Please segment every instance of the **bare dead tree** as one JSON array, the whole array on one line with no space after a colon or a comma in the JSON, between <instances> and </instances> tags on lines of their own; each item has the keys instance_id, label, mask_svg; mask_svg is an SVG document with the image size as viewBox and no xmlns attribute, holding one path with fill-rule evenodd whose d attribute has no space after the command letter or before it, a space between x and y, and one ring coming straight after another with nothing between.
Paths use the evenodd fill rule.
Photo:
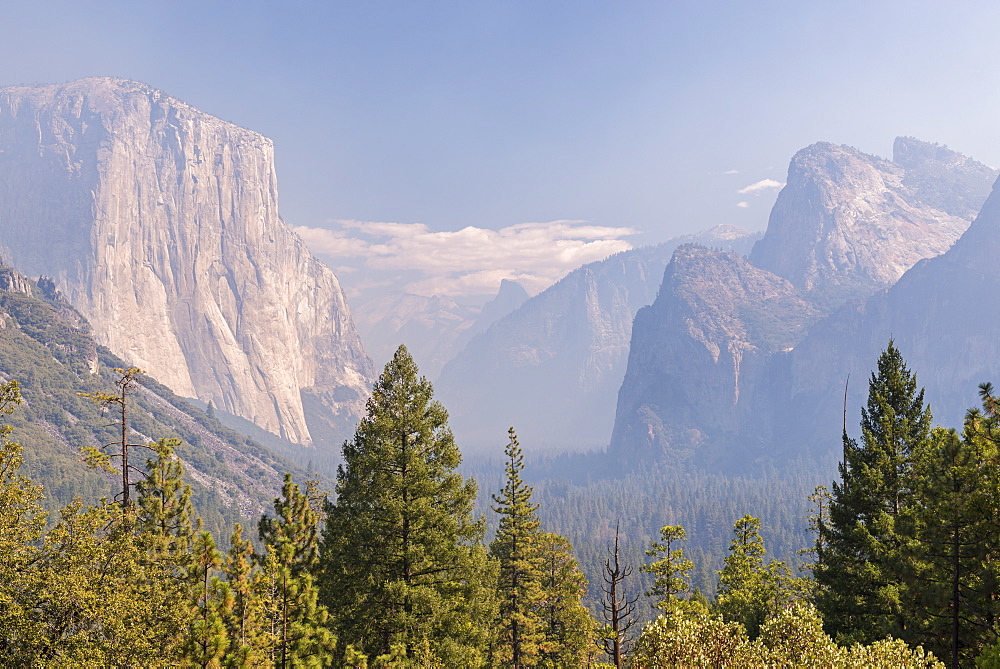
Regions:
<instances>
[{"instance_id":1,"label":"bare dead tree","mask_svg":"<svg viewBox=\"0 0 1000 669\"><path fill-rule=\"evenodd\" d=\"M623 657L631 652L634 641L631 629L636 623L635 612L638 595L629 597L624 584L625 580L633 574L633 567L629 565L622 565L619 556L619 526L616 522L616 531L613 549L608 545L608 556L604 565L602 589L602 614L605 622L604 633L597 643L613 661L616 668L622 667Z\"/></svg>"},{"instance_id":2,"label":"bare dead tree","mask_svg":"<svg viewBox=\"0 0 1000 669\"><path fill-rule=\"evenodd\" d=\"M81 395L92 400L104 410L111 408L120 415L117 422L120 428L120 440L105 444L105 448L117 448L117 452L107 453L94 448L83 449L88 464L112 472L111 459L120 459L121 491L114 498L120 502L123 512L127 514L132 507L131 489L134 484L131 474L145 476L145 472L129 463L130 448L150 448L145 444L128 443L128 395L138 386L138 377L145 372L139 368L131 367L127 369L114 368L121 376L116 382L120 392L113 394L100 392L92 393L81 393Z\"/></svg>"}]
</instances>

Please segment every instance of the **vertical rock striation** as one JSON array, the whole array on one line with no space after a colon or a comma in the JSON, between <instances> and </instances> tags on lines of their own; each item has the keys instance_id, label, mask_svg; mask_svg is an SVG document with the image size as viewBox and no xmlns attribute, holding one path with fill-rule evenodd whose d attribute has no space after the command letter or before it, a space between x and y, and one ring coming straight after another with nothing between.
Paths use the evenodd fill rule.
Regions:
<instances>
[{"instance_id":1,"label":"vertical rock striation","mask_svg":"<svg viewBox=\"0 0 1000 669\"><path fill-rule=\"evenodd\" d=\"M653 459L677 464L691 461L721 469L726 463L727 447L742 434L742 457L749 458L763 451L768 434L749 429L768 409L762 388L766 387L772 356L796 344L819 313L788 280L753 266L741 256L696 246L682 246L673 254L656 301L636 314L627 369L620 391L612 444L621 459L631 462Z\"/></svg>"},{"instance_id":2,"label":"vertical rock striation","mask_svg":"<svg viewBox=\"0 0 1000 669\"><path fill-rule=\"evenodd\" d=\"M852 308L841 310L818 324L791 354L789 383L782 399L801 423L795 426L804 442L820 449L831 430L837 431L841 419L839 404L848 372L851 376L849 406L855 419L868 389L864 381L881 350L891 337L916 375L938 423L951 427L959 426L967 409L978 405L977 385L986 381L1000 386L1000 262L1000 181L981 211L964 235L946 253L914 265L895 285Z\"/></svg>"},{"instance_id":3,"label":"vertical rock striation","mask_svg":"<svg viewBox=\"0 0 1000 669\"><path fill-rule=\"evenodd\" d=\"M316 433L346 432L362 409L374 371L356 332L336 276L309 253L304 244L279 218L272 143L269 139L206 114L143 84L119 79L93 78L62 85L0 89L0 244L9 260L27 274L52 276L65 296L92 322L98 341L185 396L200 398L296 443L311 444ZM315 409L308 417L302 400Z\"/></svg>"}]
</instances>

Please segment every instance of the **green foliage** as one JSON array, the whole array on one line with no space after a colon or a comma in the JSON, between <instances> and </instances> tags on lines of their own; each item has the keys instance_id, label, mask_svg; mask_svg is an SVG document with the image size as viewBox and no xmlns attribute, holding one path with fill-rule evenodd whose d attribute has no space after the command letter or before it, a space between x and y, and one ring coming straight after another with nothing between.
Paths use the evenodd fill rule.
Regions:
<instances>
[{"instance_id":1,"label":"green foliage","mask_svg":"<svg viewBox=\"0 0 1000 669\"><path fill-rule=\"evenodd\" d=\"M0 292L0 378L18 378L27 403L10 421L23 445L24 472L45 489L45 497L39 502L47 511L57 511L75 499L93 500L121 493L120 468L114 467L117 477L109 477L104 471L89 469L80 457L81 450L98 449L121 438L120 426L84 395L117 395L121 391L115 384L122 376L112 370L130 368L128 364L94 342L86 321L53 291L35 287L32 295L14 292ZM186 464L192 502L208 529L226 538L237 521L256 520L281 486L281 473L287 470L300 477L305 472L215 420L149 377L144 377L129 398L128 418L131 441L147 444L135 433L182 440L174 448L176 456ZM133 458L136 466L146 457Z\"/></svg>"},{"instance_id":2,"label":"green foliage","mask_svg":"<svg viewBox=\"0 0 1000 669\"><path fill-rule=\"evenodd\" d=\"M190 565L188 569L189 595L194 612L189 633L185 635L184 651L187 661L196 666L219 666L224 657L229 645L225 623L226 612L231 605L231 591L217 576L222 566L222 555L216 548L214 539L209 531L200 531L194 539Z\"/></svg>"},{"instance_id":3,"label":"green foliage","mask_svg":"<svg viewBox=\"0 0 1000 669\"><path fill-rule=\"evenodd\" d=\"M261 665L270 655L270 651L274 646L274 635L267 617L267 607L264 598L266 580L262 569L255 569L254 545L243 537L242 525L237 524L230 540L230 549L223 564L223 568L232 603L226 610L224 621L229 646L226 653L225 666L241 667Z\"/></svg>"},{"instance_id":4,"label":"green foliage","mask_svg":"<svg viewBox=\"0 0 1000 669\"><path fill-rule=\"evenodd\" d=\"M541 644L544 638L541 616L538 611L542 595L542 556L539 549L540 523L536 515L537 505L531 503L532 489L521 481L520 473L523 468L523 456L514 429L510 427L508 444L504 451L507 457L505 484L500 495L493 495L494 510L500 517L496 537L490 545L490 553L499 563L499 611L498 626L502 629L495 661L515 667L532 666L537 663Z\"/></svg>"},{"instance_id":5,"label":"green foliage","mask_svg":"<svg viewBox=\"0 0 1000 669\"><path fill-rule=\"evenodd\" d=\"M683 526L675 525L661 528L661 541L652 543L646 554L659 559L641 567L641 571L653 574L655 578L653 586L646 594L647 597L657 597L655 607L662 610L669 611L679 604L683 594L687 593L689 588L688 577L694 566L693 562L685 557L683 549L678 545L687 538Z\"/></svg>"},{"instance_id":6,"label":"green foliage","mask_svg":"<svg viewBox=\"0 0 1000 669\"><path fill-rule=\"evenodd\" d=\"M157 562L148 560L142 545L122 521L120 506L104 504L87 508L78 502L69 505L60 514L60 520L46 535L18 598L23 615L19 633L6 659L16 664L30 664L43 661L51 665L127 665L142 664L154 656L164 663L179 661L182 632L190 619L186 608L179 606L177 583Z\"/></svg>"},{"instance_id":7,"label":"green foliage","mask_svg":"<svg viewBox=\"0 0 1000 669\"><path fill-rule=\"evenodd\" d=\"M908 639L915 623L901 600L900 584L906 570L902 537L897 523L914 499L913 454L924 447L929 437L931 416L923 401L923 390L917 390L916 376L907 369L900 353L890 341L870 379L867 407L862 410L862 440L860 444L844 435L844 462L840 465L841 483L834 483L829 509L829 522L821 525L817 546L822 545L814 571L819 588L817 599L829 629L838 640L870 642L890 634Z\"/></svg>"},{"instance_id":8,"label":"green foliage","mask_svg":"<svg viewBox=\"0 0 1000 669\"><path fill-rule=\"evenodd\" d=\"M909 668L942 667L933 655L920 648L912 649L899 640L881 640L867 646L857 645L847 648L836 645L824 632L821 617L812 605L799 603L775 612L762 625L759 638L751 642L740 623L724 621L720 616L676 610L655 620L645 628L637 644L634 666L652 669L675 667L713 667L726 666L749 667L782 667Z\"/></svg>"},{"instance_id":9,"label":"green foliage","mask_svg":"<svg viewBox=\"0 0 1000 669\"><path fill-rule=\"evenodd\" d=\"M594 650L593 641L596 635L596 622L581 602L587 590L587 581L573 555L572 545L562 536L549 532L541 532L538 537L537 543L541 566L540 598L537 605L542 625L543 640L540 646L540 665L551 667L584 666L588 660L590 652Z\"/></svg>"},{"instance_id":10,"label":"green foliage","mask_svg":"<svg viewBox=\"0 0 1000 669\"><path fill-rule=\"evenodd\" d=\"M183 482L183 467L174 453L181 442L177 439L162 439L151 446L157 457L146 460L147 475L136 484L137 500L136 519L138 532L146 537L154 554L161 559L174 560L180 567L191 547L193 531L192 518L194 514L191 502L191 487Z\"/></svg>"},{"instance_id":11,"label":"green foliage","mask_svg":"<svg viewBox=\"0 0 1000 669\"><path fill-rule=\"evenodd\" d=\"M908 507L903 517L907 577L901 588L901 596L915 620L907 640L921 642L941 657L947 657L953 666L970 664L982 648L997 641L996 623L1000 610L994 595L1000 585L1000 562L996 553L996 538L1000 533L1000 457L998 453L1000 434L990 386L981 389L984 411L971 410L967 416L963 433L937 428L913 457L915 503Z\"/></svg>"},{"instance_id":12,"label":"green foliage","mask_svg":"<svg viewBox=\"0 0 1000 669\"><path fill-rule=\"evenodd\" d=\"M721 617L702 613L689 615L676 608L666 615L659 617L645 627L637 642L633 662L634 666L652 669L664 669L682 666L693 667L741 666L738 660L747 655L746 646L750 644L740 623L727 623Z\"/></svg>"},{"instance_id":13,"label":"green foliage","mask_svg":"<svg viewBox=\"0 0 1000 669\"><path fill-rule=\"evenodd\" d=\"M328 505L322 552L323 602L330 608L342 649L349 645L370 658L388 653L394 645L403 644L409 658L426 642L437 661L453 666L475 666L483 662L493 637L491 627L497 610L494 592L496 568L482 544L484 524L471 516L477 486L454 471L461 459L447 423L447 411L432 398L432 386L423 378L418 378L416 366L404 347L400 347L376 383L364 417L351 440L343 445L344 464L338 472L335 503Z\"/></svg>"},{"instance_id":14,"label":"green foliage","mask_svg":"<svg viewBox=\"0 0 1000 669\"><path fill-rule=\"evenodd\" d=\"M319 556L318 529L320 514L308 498L292 480L290 475L286 475L281 497L274 500L274 518L263 517L259 524L260 539L265 543L264 574L267 614L275 638L272 659L280 666L292 665L323 666L329 664L337 640L326 627L329 615L325 606L319 604L319 595L314 576Z\"/></svg>"},{"instance_id":15,"label":"green foliage","mask_svg":"<svg viewBox=\"0 0 1000 669\"><path fill-rule=\"evenodd\" d=\"M792 577L786 564L776 559L765 565L764 558L766 551L760 532L760 519L747 515L736 521L729 554L719 575L719 584L716 601L712 609L726 620L741 623L751 639L756 639L765 620L771 614L785 607L806 592L807 588L800 584L801 580Z\"/></svg>"}]
</instances>

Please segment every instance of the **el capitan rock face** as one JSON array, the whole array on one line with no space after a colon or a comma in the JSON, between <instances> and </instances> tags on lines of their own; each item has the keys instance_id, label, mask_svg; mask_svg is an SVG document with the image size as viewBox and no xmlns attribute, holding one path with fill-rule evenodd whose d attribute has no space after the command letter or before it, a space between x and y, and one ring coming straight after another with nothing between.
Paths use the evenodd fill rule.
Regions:
<instances>
[{"instance_id":1,"label":"el capitan rock face","mask_svg":"<svg viewBox=\"0 0 1000 669\"><path fill-rule=\"evenodd\" d=\"M375 372L354 327L337 279L279 219L272 142L261 135L214 118L141 83L97 77L62 85L0 89L0 242L9 261L27 274L52 276L63 293L92 323L97 339L126 360L145 369L179 394L211 402L294 442L311 444L314 430L347 434L362 409Z\"/></svg>"}]
</instances>

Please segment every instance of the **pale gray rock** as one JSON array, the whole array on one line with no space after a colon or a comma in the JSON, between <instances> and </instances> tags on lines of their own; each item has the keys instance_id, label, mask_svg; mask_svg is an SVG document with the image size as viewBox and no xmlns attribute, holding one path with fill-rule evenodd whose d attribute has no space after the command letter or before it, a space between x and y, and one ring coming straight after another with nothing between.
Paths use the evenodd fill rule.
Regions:
<instances>
[{"instance_id":1,"label":"pale gray rock","mask_svg":"<svg viewBox=\"0 0 1000 669\"><path fill-rule=\"evenodd\" d=\"M315 430L334 439L347 433L361 412L375 372L358 336L336 276L315 258L280 219L272 142L266 137L215 118L143 84L119 79L93 78L62 85L0 89L0 242L8 259L29 275L50 275L71 303L92 322L97 340L182 395L206 401L297 443L312 444ZM303 406L303 396L312 404L312 417Z\"/></svg>"},{"instance_id":2,"label":"pale gray rock","mask_svg":"<svg viewBox=\"0 0 1000 669\"><path fill-rule=\"evenodd\" d=\"M990 193L993 185L999 174L997 169L990 167L939 144L920 141L911 137L896 137L893 148L893 162L904 168L903 184L911 191L912 199L952 215L971 220L977 215Z\"/></svg>"},{"instance_id":3,"label":"pale gray rock","mask_svg":"<svg viewBox=\"0 0 1000 669\"><path fill-rule=\"evenodd\" d=\"M368 350L378 364L387 364L400 344L405 345L417 364L421 373L430 379L436 379L446 363L465 347L472 338L485 331L493 323L519 307L529 296L523 287L515 281L503 279L496 295L484 303L480 297L425 296L407 293L386 295L359 302L352 313Z\"/></svg>"},{"instance_id":4,"label":"pale gray rock","mask_svg":"<svg viewBox=\"0 0 1000 669\"><path fill-rule=\"evenodd\" d=\"M787 181L771 212L767 232L751 253L750 262L792 281L797 287L818 293L812 298L832 308L847 298L866 295L890 285L918 261L945 252L966 229L973 215L965 206L947 206L953 214L936 207L945 205L943 198L927 197L926 181L920 173L908 182L903 165L870 156L850 147L820 142L798 152L791 160ZM927 167L927 157L919 157L912 143L903 142L901 153L912 164ZM976 199L978 190L971 188L963 192L966 204ZM938 172L949 173L948 165L938 165Z\"/></svg>"},{"instance_id":5,"label":"pale gray rock","mask_svg":"<svg viewBox=\"0 0 1000 669\"><path fill-rule=\"evenodd\" d=\"M750 436L750 428L766 408L760 388L766 386L771 356L796 344L819 313L789 281L749 264L743 257L698 246L682 246L673 254L656 301L636 314L627 371L619 395L611 450L626 461L653 459L678 464L692 460L718 468L725 465L725 448L736 434L744 434L743 455L747 456L768 440L763 432Z\"/></svg>"},{"instance_id":6,"label":"pale gray rock","mask_svg":"<svg viewBox=\"0 0 1000 669\"><path fill-rule=\"evenodd\" d=\"M352 313L368 350L378 365L383 365L389 361L400 344L405 344L423 375L433 378L451 355L453 341L472 324L478 310L475 306L461 303L449 296L425 296L408 293L384 295L357 301Z\"/></svg>"},{"instance_id":7,"label":"pale gray rock","mask_svg":"<svg viewBox=\"0 0 1000 669\"><path fill-rule=\"evenodd\" d=\"M986 381L1000 388L1000 265L1000 188L996 187L977 218L948 252L915 265L892 287L871 297L865 303L844 308L815 326L790 355L787 388L780 400L789 408L788 415L798 419L793 428L812 449L837 451L838 440L830 438L831 430L840 433L844 387L849 374L848 425L851 434L856 434L860 408L867 397L867 381L879 354L892 338L912 371L916 373L919 385L926 388L925 400L930 404L936 423L959 429L966 410L979 404L976 387Z\"/></svg>"}]
</instances>

